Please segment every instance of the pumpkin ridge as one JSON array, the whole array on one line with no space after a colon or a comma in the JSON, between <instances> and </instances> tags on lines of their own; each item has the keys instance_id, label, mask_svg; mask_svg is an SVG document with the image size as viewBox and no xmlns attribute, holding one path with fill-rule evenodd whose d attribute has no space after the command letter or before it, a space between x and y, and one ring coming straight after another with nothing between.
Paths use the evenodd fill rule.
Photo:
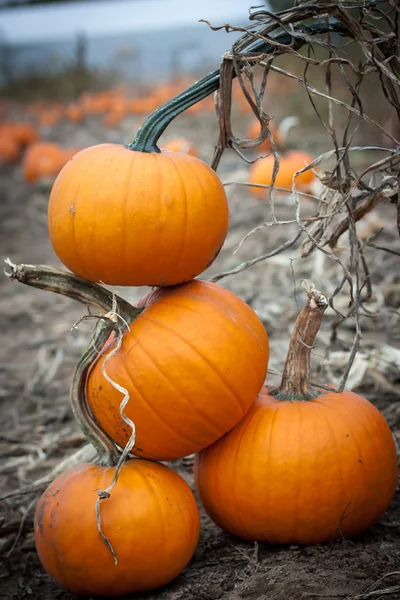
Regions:
<instances>
[{"instance_id":1,"label":"pumpkin ridge","mask_svg":"<svg viewBox=\"0 0 400 600\"><path fill-rule=\"evenodd\" d=\"M360 446L357 436L354 432L352 425L349 425L347 420L343 418L343 414L340 413L341 420L345 425L349 432L352 438L357 449L358 456L361 461L361 466L363 478L364 486L364 491L367 492L368 490L368 484L366 478L365 466L364 459L364 455ZM373 435L369 435L368 438L370 442L378 452L374 452L374 456L379 456L379 451L375 444L375 440ZM367 495L365 492L364 494L365 498Z\"/></svg>"},{"instance_id":2,"label":"pumpkin ridge","mask_svg":"<svg viewBox=\"0 0 400 600\"><path fill-rule=\"evenodd\" d=\"M165 548L165 543L167 539L167 536L165 522L166 521L165 516L165 511L164 511L157 494L154 489L149 479L138 469L136 469L140 474L147 487L150 491L152 497L155 501L159 509L161 516L163 536L163 541L162 546L160 542L159 550L160 552L160 548ZM159 563L158 568L160 568L160 565L164 563L165 565L165 552L163 552L164 556L163 557L164 560L160 560ZM169 489L168 493L171 491Z\"/></svg>"},{"instance_id":3,"label":"pumpkin ridge","mask_svg":"<svg viewBox=\"0 0 400 600\"><path fill-rule=\"evenodd\" d=\"M380 452L380 448L376 445L375 439L375 435L368 435L369 443L374 446L375 452L374 451L374 456L379 456ZM371 420L369 418L368 420L369 424ZM369 416L369 413L368 414Z\"/></svg>"},{"instance_id":4,"label":"pumpkin ridge","mask_svg":"<svg viewBox=\"0 0 400 600\"><path fill-rule=\"evenodd\" d=\"M298 515L298 509L300 502L302 487L303 480L302 475L302 468L301 464L302 458L301 452L296 452L296 469L297 473L296 482L296 486L292 497L293 505L293 511L295 515ZM302 405L299 403L295 403L295 405L298 415L294 421L299 424L300 434L300 439L304 439L302 436L304 421L302 411ZM299 519L295 518L293 521L293 529L291 535L292 539L294 540L298 539L297 534L299 527Z\"/></svg>"},{"instance_id":5,"label":"pumpkin ridge","mask_svg":"<svg viewBox=\"0 0 400 600\"><path fill-rule=\"evenodd\" d=\"M320 457L319 453L315 453L314 458L311 469L318 474L318 484L321 481L321 474L323 479L326 475L326 473L321 471L318 467L318 462ZM307 401L306 405L311 407L320 409L320 408L324 409L324 405L318 397L315 401L310 401L310 405ZM316 426L313 429L314 434L318 440L318 444L321 438L319 433L320 431L320 427ZM307 430L306 432L306 436L299 439L307 439ZM313 506L311 510L316 510ZM301 402L297 403L301 406ZM319 411L317 414L319 414L320 410ZM318 485L319 489L320 485ZM325 407L326 409L326 404Z\"/></svg>"},{"instance_id":6,"label":"pumpkin ridge","mask_svg":"<svg viewBox=\"0 0 400 600\"><path fill-rule=\"evenodd\" d=\"M330 439L330 443L334 443L335 446L336 456L340 458L340 451L338 442L336 437L335 430L330 421L330 417L329 413L325 412L323 417L328 429L331 433ZM336 490L337 497L346 498L346 490L344 485L342 468L342 464L338 460L334 462L337 466L338 477L335 478L335 489L337 485L337 478L340 482L340 493ZM343 508L343 514L346 509L347 503ZM338 528L340 526L340 522L337 525ZM331 534L335 533L333 531Z\"/></svg>"},{"instance_id":7,"label":"pumpkin ridge","mask_svg":"<svg viewBox=\"0 0 400 600\"><path fill-rule=\"evenodd\" d=\"M256 427L255 436L256 436L258 428L263 426L264 417L262 409L258 410L256 409L249 419L246 416L246 423L250 423L258 419L256 423ZM256 450L256 446L252 446L252 454L250 457L249 464L253 464L252 463L253 456ZM248 482L248 489L252 488L250 482ZM270 492L269 494L270 487L268 487L268 495L270 500ZM235 464L238 468L237 462L235 457ZM238 511L238 513L242 514L242 511ZM244 427L242 428L245 430L248 428ZM250 535L251 537L251 532Z\"/></svg>"},{"instance_id":8,"label":"pumpkin ridge","mask_svg":"<svg viewBox=\"0 0 400 600\"><path fill-rule=\"evenodd\" d=\"M194 174L198 181L200 189L202 190L202 194L205 199L209 194L208 190L204 190L204 182L203 177L199 174L198 169L194 169L194 165L193 162L188 163L189 171ZM220 242L217 252L213 257L211 261L206 268L210 267L220 252L221 248L225 241L228 233L229 227L229 204L226 196L226 204L228 213L227 216L227 225L224 237ZM200 168L209 176L209 172L208 165L200 161ZM215 180L214 178L213 183L215 189ZM223 187L222 181L220 181L220 182Z\"/></svg>"},{"instance_id":9,"label":"pumpkin ridge","mask_svg":"<svg viewBox=\"0 0 400 600\"><path fill-rule=\"evenodd\" d=\"M280 412L276 407L273 413L272 419L269 424L269 429L268 434L269 432L266 457L265 463L269 470L271 462L272 444L272 440L278 416ZM268 498L269 502L268 503L268 515L270 516L272 511L271 510L271 506L273 506L273 500L269 492ZM262 413L266 414L264 413L267 409L267 405L263 405L261 408Z\"/></svg>"},{"instance_id":10,"label":"pumpkin ridge","mask_svg":"<svg viewBox=\"0 0 400 600\"><path fill-rule=\"evenodd\" d=\"M218 311L222 311L224 315L226 315L231 318L242 326L244 325L254 336L258 342L262 342L260 336L246 323L239 323L237 319L230 314L222 307L218 303L214 302L211 298L207 298L208 302L213 304L217 307ZM169 307L177 308L181 311L186 310L193 312L198 313L198 310L190 306L183 304L184 305L173 303L171 303L169 298L165 300L165 304ZM247 357L246 353L245 355L249 364L255 374L255 378L258 379L258 374L256 371L253 361ZM224 333L232 337L230 333L224 328ZM196 294L197 298L203 299L202 295L197 295ZM162 298L156 301L161 305ZM145 314L144 310L141 316ZM241 348L241 352L243 353L243 348ZM147 319L152 320L151 318L147 317Z\"/></svg>"},{"instance_id":11,"label":"pumpkin ridge","mask_svg":"<svg viewBox=\"0 0 400 600\"><path fill-rule=\"evenodd\" d=\"M144 398L143 393L139 390L135 384L133 379L130 373L126 367L124 361L120 361L121 366L122 365L125 372L133 388L144 403L150 411L155 415L165 428L172 432L172 434L184 441L187 444L191 444L191 440L186 439L182 434L177 432L171 428L157 412L151 404ZM128 402L128 406L131 399L131 397Z\"/></svg>"},{"instance_id":12,"label":"pumpkin ridge","mask_svg":"<svg viewBox=\"0 0 400 600\"><path fill-rule=\"evenodd\" d=\"M124 272L126 273L130 270L127 265L128 247L128 241L127 237L130 232L128 228L123 226L127 221L127 214L128 212L127 207L129 199L129 193L132 188L131 183L134 178L135 168L135 155L133 155L132 160L127 169L126 182L124 186L125 193L124 195L122 215L123 215L122 224L122 234L120 238L121 240L121 261L123 265Z\"/></svg>"},{"instance_id":13,"label":"pumpkin ridge","mask_svg":"<svg viewBox=\"0 0 400 600\"><path fill-rule=\"evenodd\" d=\"M188 216L188 194L185 182L183 178L179 168L176 164L172 157L167 153L164 155L173 166L179 180L180 180L184 198L180 206L184 208L184 216L183 221L184 225L182 228L182 233L180 237L182 238L181 247L178 253L176 254L180 257L177 261L177 267L181 263L187 243L189 221Z\"/></svg>"},{"instance_id":14,"label":"pumpkin ridge","mask_svg":"<svg viewBox=\"0 0 400 600\"><path fill-rule=\"evenodd\" d=\"M243 439L246 433L246 427L242 427L238 441L237 441L235 454L233 460L233 464L232 491L231 489L232 495L233 503L236 508L235 513L235 522L241 522L241 526L243 527L243 522L241 519L242 512L240 500L238 502L237 491L235 488L235 483L238 481L239 477L238 478L236 472L238 469L238 457L240 453L240 447L243 441ZM246 532L246 535L250 535L246 526L242 530ZM252 420L257 413L251 416L250 421Z\"/></svg>"},{"instance_id":15,"label":"pumpkin ridge","mask_svg":"<svg viewBox=\"0 0 400 600\"><path fill-rule=\"evenodd\" d=\"M218 311L223 311L223 314L230 318L230 319L236 323L238 323L242 326L244 325L256 339L259 343L263 340L261 338L258 334L246 321L243 323L239 322L238 319L231 310L227 309L226 305L224 303L220 304L215 297L208 297L207 300L208 304L212 304L216 307ZM194 299L199 298L203 301L204 295L202 294L198 294L195 290L191 290L188 292ZM244 304L256 314L254 310L249 306L245 303ZM225 291L229 291L223 288ZM208 281L204 283L209 283ZM259 318L257 314L257 318Z\"/></svg>"},{"instance_id":16,"label":"pumpkin ridge","mask_svg":"<svg viewBox=\"0 0 400 600\"><path fill-rule=\"evenodd\" d=\"M83 174L83 178L87 177L87 175L93 168L97 161L100 161L101 157L108 151L108 145L105 144L94 158L90 165L86 167ZM73 236L75 250L81 264L82 264L85 274L88 272L85 264L86 258L82 260L82 255L78 250L78 246L76 239L75 216L72 218ZM97 267L97 259L95 233L96 227L92 226L92 246L91 244L92 251L89 257L90 262L94 262ZM74 200L75 215L77 210L77 202L80 197L81 185L80 172L76 178L77 189ZM94 211L94 215L98 216L98 211ZM100 188L101 182L101 177L98 180ZM85 200L83 200L84 205Z\"/></svg>"},{"instance_id":17,"label":"pumpkin ridge","mask_svg":"<svg viewBox=\"0 0 400 600\"><path fill-rule=\"evenodd\" d=\"M208 420L208 417L197 411L191 403L181 391L170 381L165 373L161 369L158 364L151 355L144 347L142 341L140 344L141 351L142 350L157 370L169 384L173 389L174 391L178 392L179 397L183 399L195 413L199 417L212 429L218 434L218 438L222 436L226 432L221 432L215 425ZM152 319L147 317L147 320L157 325L158 323Z\"/></svg>"},{"instance_id":18,"label":"pumpkin ridge","mask_svg":"<svg viewBox=\"0 0 400 600\"><path fill-rule=\"evenodd\" d=\"M197 348L196 348L187 340L181 335L163 323L159 323L158 321L153 321L163 328L172 333L177 337L195 352L210 368L214 373L226 387L235 399L240 408L243 417L245 412L242 405L235 392L231 389L230 385L226 382L222 375L217 371L216 367L205 358ZM153 320L147 316L144 319Z\"/></svg>"}]
</instances>

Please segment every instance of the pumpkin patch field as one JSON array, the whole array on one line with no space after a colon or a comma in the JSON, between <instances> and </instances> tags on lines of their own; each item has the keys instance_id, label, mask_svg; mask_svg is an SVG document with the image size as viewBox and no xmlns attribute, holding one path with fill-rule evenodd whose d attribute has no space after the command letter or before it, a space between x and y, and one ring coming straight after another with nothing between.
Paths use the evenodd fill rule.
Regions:
<instances>
[{"instance_id":1,"label":"pumpkin patch field","mask_svg":"<svg viewBox=\"0 0 400 600\"><path fill-rule=\"evenodd\" d=\"M150 600L359 600L400 598L400 495L398 485L400 442L400 232L399 173L398 74L379 42L384 34L346 9L331 2L318 17L301 4L275 18L261 11L241 33L233 55L225 54L220 68L199 78L182 76L147 84L109 83L68 96L44 94L36 99L3 94L0 99L0 252L5 264L0 280L0 315L3 338L0 365L0 595L4 600L103 598ZM341 38L361 46L357 67L335 47ZM365 41L367 34L376 42L373 58Z\"/></svg>"}]
</instances>

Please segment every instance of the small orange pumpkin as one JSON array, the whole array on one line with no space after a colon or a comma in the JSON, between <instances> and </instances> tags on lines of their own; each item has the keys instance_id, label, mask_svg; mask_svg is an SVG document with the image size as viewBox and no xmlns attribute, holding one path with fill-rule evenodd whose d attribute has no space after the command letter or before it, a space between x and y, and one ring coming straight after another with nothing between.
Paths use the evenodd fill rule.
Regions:
<instances>
[{"instance_id":1,"label":"small orange pumpkin","mask_svg":"<svg viewBox=\"0 0 400 600\"><path fill-rule=\"evenodd\" d=\"M62 115L62 110L56 107L46 109L39 113L38 117L38 121L41 126L51 128L55 126L59 122Z\"/></svg>"},{"instance_id":2,"label":"small orange pumpkin","mask_svg":"<svg viewBox=\"0 0 400 600\"><path fill-rule=\"evenodd\" d=\"M192 156L198 157L198 153L196 149L192 143L188 140L184 138L174 138L164 143L163 144L163 150L169 150L175 152L183 152Z\"/></svg>"},{"instance_id":3,"label":"small orange pumpkin","mask_svg":"<svg viewBox=\"0 0 400 600\"><path fill-rule=\"evenodd\" d=\"M25 180L32 183L45 178L51 178L57 175L65 163L68 159L63 148L52 142L38 142L29 147L25 154L23 162L23 169Z\"/></svg>"},{"instance_id":4,"label":"small orange pumpkin","mask_svg":"<svg viewBox=\"0 0 400 600\"><path fill-rule=\"evenodd\" d=\"M313 158L305 152L293 150L280 157L280 163L274 184L276 188L292 189L294 174L302 169L313 161ZM255 162L250 171L250 182L256 184L271 185L275 160L273 154ZM296 186L301 190L306 192L310 190L310 184L317 178L311 169L298 175L295 179ZM257 197L265 198L268 193L268 188L251 187L252 194Z\"/></svg>"},{"instance_id":5,"label":"small orange pumpkin","mask_svg":"<svg viewBox=\"0 0 400 600\"><path fill-rule=\"evenodd\" d=\"M13 133L17 141L20 145L24 147L30 145L38 140L39 136L38 132L36 128L32 123L26 122L16 122L12 123L12 127Z\"/></svg>"},{"instance_id":6,"label":"small orange pumpkin","mask_svg":"<svg viewBox=\"0 0 400 600\"><path fill-rule=\"evenodd\" d=\"M213 260L223 244L228 228L228 204L224 189L218 177L211 168L200 160L182 153L164 151L160 153L136 151L122 145L102 144L82 150L62 169L51 191L48 214L49 234L55 252L62 262L73 272L87 279L114 285L172 285L192 279L206 268Z\"/></svg>"},{"instance_id":7,"label":"small orange pumpkin","mask_svg":"<svg viewBox=\"0 0 400 600\"><path fill-rule=\"evenodd\" d=\"M278 544L312 544L360 534L374 524L388 507L395 493L398 476L396 449L391 432L384 418L377 409L363 397L348 391L339 393L311 387L308 382L310 352L318 329L317 320L327 305L326 298L315 291L295 325L280 392L272 394L266 387L243 420L232 430L196 457L195 468L196 487L203 505L210 517L223 529L246 540Z\"/></svg>"},{"instance_id":8,"label":"small orange pumpkin","mask_svg":"<svg viewBox=\"0 0 400 600\"><path fill-rule=\"evenodd\" d=\"M251 308L231 292L215 284L196 280L176 287L159 289L144 300L145 309L131 324L123 339L122 347L114 357L107 361L105 368L109 377L129 391L130 398L124 412L136 425L137 435L133 452L139 456L156 460L168 460L183 457L211 444L239 422L254 401L263 384L268 364L268 338L262 323ZM94 417L102 429L122 448L132 433L120 416L120 404L123 397L103 376L104 356L93 366L87 382L87 401Z\"/></svg>"},{"instance_id":9,"label":"small orange pumpkin","mask_svg":"<svg viewBox=\"0 0 400 600\"><path fill-rule=\"evenodd\" d=\"M103 122L106 126L111 128L119 126L124 119L126 115L125 111L124 110L112 109L112 110L106 113L103 118Z\"/></svg>"},{"instance_id":10,"label":"small orange pumpkin","mask_svg":"<svg viewBox=\"0 0 400 600\"><path fill-rule=\"evenodd\" d=\"M40 559L47 572L62 586L75 594L86 596L114 597L155 589L168 583L178 575L191 559L197 545L199 534L199 513L192 493L186 482L171 469L157 463L134 459L127 462L120 471L119 478L109 498L101 500L100 512L102 532L110 542L118 561L116 565L110 551L100 536L97 526L95 509L98 490L105 490L111 482L116 468L84 464L73 468L58 477L46 490L37 504L34 525L36 547Z\"/></svg>"},{"instance_id":11,"label":"small orange pumpkin","mask_svg":"<svg viewBox=\"0 0 400 600\"><path fill-rule=\"evenodd\" d=\"M4 163L8 164L17 162L20 158L21 154L21 147L16 138L13 132L4 127L0 127L0 164Z\"/></svg>"},{"instance_id":12,"label":"small orange pumpkin","mask_svg":"<svg viewBox=\"0 0 400 600\"><path fill-rule=\"evenodd\" d=\"M81 123L84 119L85 114L83 109L80 105L76 103L71 104L65 108L64 113L65 117L70 121L74 123Z\"/></svg>"}]
</instances>

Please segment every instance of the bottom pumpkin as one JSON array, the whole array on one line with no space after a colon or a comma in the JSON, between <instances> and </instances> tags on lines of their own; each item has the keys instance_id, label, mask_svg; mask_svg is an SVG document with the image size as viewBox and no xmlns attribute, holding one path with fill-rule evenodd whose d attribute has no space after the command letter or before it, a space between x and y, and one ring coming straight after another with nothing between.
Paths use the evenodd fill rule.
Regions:
<instances>
[{"instance_id":1,"label":"bottom pumpkin","mask_svg":"<svg viewBox=\"0 0 400 600\"><path fill-rule=\"evenodd\" d=\"M390 429L381 413L363 397L348 391L341 393L325 392L315 399L303 401L278 400L264 388L246 417L233 429L219 440L196 456L195 469L196 487L205 510L217 525L228 532L246 540L280 544L314 544L342 537L352 537L362 533L375 523L388 507L395 493L398 475L396 450Z\"/></svg>"},{"instance_id":2,"label":"bottom pumpkin","mask_svg":"<svg viewBox=\"0 0 400 600\"><path fill-rule=\"evenodd\" d=\"M49 485L37 504L34 526L37 552L46 571L63 587L78 595L112 597L159 588L174 579L189 562L197 546L199 535L199 513L192 493L186 482L177 474L165 466L156 463L138 459L128 460L121 470L118 481L108 498L100 501L101 529L115 551L119 563L115 564L112 554L100 536L97 525L95 508L99 490L104 490L109 486L115 473L115 467L103 467L90 464L83 464L65 472Z\"/></svg>"}]
</instances>

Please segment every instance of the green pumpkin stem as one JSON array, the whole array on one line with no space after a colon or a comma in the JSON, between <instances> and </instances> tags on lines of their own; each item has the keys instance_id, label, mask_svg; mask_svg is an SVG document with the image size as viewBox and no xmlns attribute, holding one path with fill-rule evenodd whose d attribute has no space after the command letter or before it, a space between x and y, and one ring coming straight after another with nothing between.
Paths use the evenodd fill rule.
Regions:
<instances>
[{"instance_id":1,"label":"green pumpkin stem","mask_svg":"<svg viewBox=\"0 0 400 600\"><path fill-rule=\"evenodd\" d=\"M305 288L308 298L308 302L299 315L296 320L291 338L281 383L279 390L275 397L281 400L308 400L317 397L318 393L310 385L310 367L311 351L322 322L325 310L328 306L328 301L325 295L315 289L306 287Z\"/></svg>"},{"instance_id":2,"label":"green pumpkin stem","mask_svg":"<svg viewBox=\"0 0 400 600\"><path fill-rule=\"evenodd\" d=\"M220 79L220 70L216 69L150 114L139 129L134 140L128 147L129 149L142 152L155 153L160 153L157 143L160 137L167 127L178 115L219 89ZM275 44L271 44L261 39L255 41L246 48L246 54L250 57L261 52L266 53L283 53L282 45L290 45L291 50L298 49L307 42L305 39L295 38L289 33L285 31L275 36ZM327 23L317 23L311 26L307 26L307 35L314 35L337 31L343 33L345 27L337 22ZM247 63L243 61L239 63L243 68ZM236 78L236 72L232 71L232 78Z\"/></svg>"}]
</instances>

